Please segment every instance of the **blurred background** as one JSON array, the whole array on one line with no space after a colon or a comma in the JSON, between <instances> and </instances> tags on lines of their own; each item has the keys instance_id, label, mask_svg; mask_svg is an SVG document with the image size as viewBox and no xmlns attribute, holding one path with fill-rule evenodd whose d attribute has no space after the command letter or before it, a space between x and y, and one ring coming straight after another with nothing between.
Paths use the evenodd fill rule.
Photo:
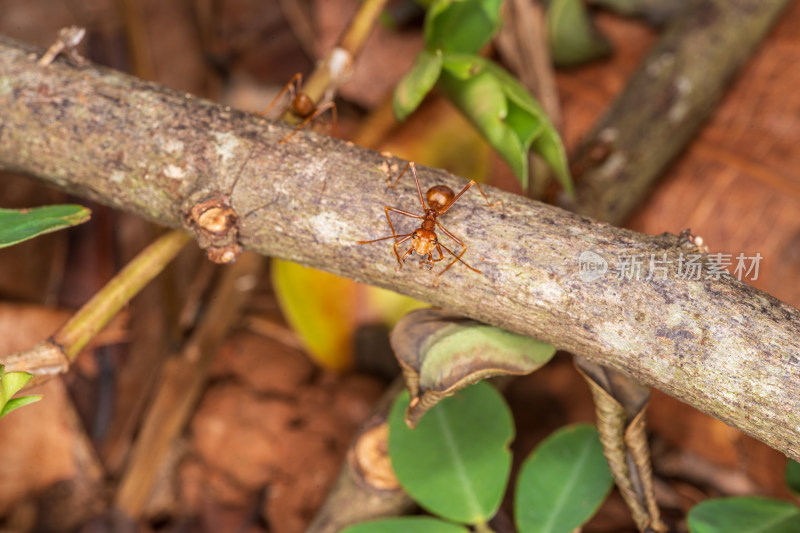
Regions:
<instances>
[{"instance_id":1,"label":"blurred background","mask_svg":"<svg viewBox=\"0 0 800 533\"><path fill-rule=\"evenodd\" d=\"M157 531L303 531L334 481L350 439L398 371L387 342L388 329L419 302L291 264L272 261L259 278L237 324L202 377L202 398L163 450L164 459L132 472L128 466L143 420L148 416L170 425L169 413L152 413L157 380L193 329L221 272L192 245L79 357L69 374L40 387L44 400L0 421L0 531L106 531L111 503L133 511L139 529ZM715 253L764 257L753 285L800 308L800 93L795 89L800 81L800 2L794 1L756 54L731 85L720 107L625 226L650 235L691 229ZM356 0L63 0L0 0L0 33L45 48L54 41L60 28L77 24L88 31L77 52L96 63L248 111L263 111L296 72L307 76L335 43L360 2ZM336 97L339 137L523 194L514 174L451 104L433 94L407 122L397 124L391 113L391 91L422 49L423 9L411 1L392 1L372 33L349 81ZM0 354L26 349L47 337L160 232L158 228L132 216L92 204L92 222L0 251ZM658 497L666 521L678 531L689 507L710 496L755 494L788 497L782 476L786 457L724 424L655 391L648 416ZM660 31L652 18L631 18L598 9L591 16L610 47L602 58L555 71L560 127L568 150L576 145L624 87ZM517 420L516 458L523 458L543 437L566 423L595 421L591 394L564 353L540 371L514 381L505 392ZM0 203L4 207L28 207L66 201L85 203L22 177L0 172ZM614 494L584 532L636 531L621 498ZM331 133L329 113L310 125L317 131ZM145 494L126 500L123 484Z\"/></svg>"}]
</instances>

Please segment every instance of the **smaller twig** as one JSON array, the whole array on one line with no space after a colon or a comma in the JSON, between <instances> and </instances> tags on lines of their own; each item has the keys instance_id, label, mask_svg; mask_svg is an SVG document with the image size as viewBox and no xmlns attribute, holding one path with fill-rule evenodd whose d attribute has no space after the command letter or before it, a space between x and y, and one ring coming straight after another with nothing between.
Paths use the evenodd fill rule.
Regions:
<instances>
[{"instance_id":1,"label":"smaller twig","mask_svg":"<svg viewBox=\"0 0 800 533\"><path fill-rule=\"evenodd\" d=\"M123 14L124 30L128 50L128 56L132 66L132 71L136 76L146 79L155 79L155 69L153 63L153 57L149 44L142 4L136 0L118 0L118 5Z\"/></svg>"},{"instance_id":2,"label":"smaller twig","mask_svg":"<svg viewBox=\"0 0 800 533\"><path fill-rule=\"evenodd\" d=\"M307 8L304 3L297 0L279 0L280 7L292 31L299 42L303 50L312 60L316 59L315 42L315 32L308 15Z\"/></svg>"},{"instance_id":3,"label":"smaller twig","mask_svg":"<svg viewBox=\"0 0 800 533\"><path fill-rule=\"evenodd\" d=\"M504 15L505 23L496 40L499 52L517 74L521 82L538 100L556 129L561 130L562 117L549 46L546 21L543 7L540 3L521 0L512 0L505 4ZM531 152L528 156L531 175L527 192L530 198L542 198L551 175L546 164L536 155Z\"/></svg>"},{"instance_id":4,"label":"smaller twig","mask_svg":"<svg viewBox=\"0 0 800 533\"><path fill-rule=\"evenodd\" d=\"M123 306L157 275L162 271L190 239L189 235L181 231L171 231L157 240L138 255L96 294L57 332L52 337L52 341L60 347L66 357L71 361Z\"/></svg>"},{"instance_id":5,"label":"smaller twig","mask_svg":"<svg viewBox=\"0 0 800 533\"><path fill-rule=\"evenodd\" d=\"M58 37L41 58L36 62L39 67L49 66L55 60L58 55L63 53L78 61L84 60L73 50L81 41L86 33L85 28L80 28L76 26L72 26L63 28L59 31Z\"/></svg>"},{"instance_id":6,"label":"smaller twig","mask_svg":"<svg viewBox=\"0 0 800 533\"><path fill-rule=\"evenodd\" d=\"M263 317L250 315L245 317L242 322L244 327L250 331L266 338L272 339L288 347L300 350L305 348L297 333L285 326L283 326Z\"/></svg>"},{"instance_id":7,"label":"smaller twig","mask_svg":"<svg viewBox=\"0 0 800 533\"><path fill-rule=\"evenodd\" d=\"M127 516L133 518L138 516L150 495L153 484L173 442L182 430L203 390L214 357L236 321L250 293L251 284L241 282L259 275L264 263L263 258L251 253L245 253L232 265L227 268L209 301L209 307L191 338L184 346L180 355L167 362L156 388L156 393L131 454L126 471L120 482L114 505Z\"/></svg>"},{"instance_id":8,"label":"smaller twig","mask_svg":"<svg viewBox=\"0 0 800 533\"><path fill-rule=\"evenodd\" d=\"M347 80L352 74L354 59L361 51L387 0L367 0L362 3L350 24L343 34L339 44L329 53L306 81L303 91L316 103L320 102L328 91L333 91Z\"/></svg>"},{"instance_id":9,"label":"smaller twig","mask_svg":"<svg viewBox=\"0 0 800 533\"><path fill-rule=\"evenodd\" d=\"M161 272L191 238L183 232L176 230L165 235L146 248L110 281L63 326L49 339L38 344L30 350L0 357L0 364L6 365L8 371L26 371L42 378L33 380L30 384L39 383L44 379L67 371L70 364L78 354L139 291Z\"/></svg>"},{"instance_id":10,"label":"smaller twig","mask_svg":"<svg viewBox=\"0 0 800 533\"><path fill-rule=\"evenodd\" d=\"M498 35L497 41L498 51L516 72L522 83L538 99L553 125L560 130L562 121L560 105L549 48L547 28L543 6L537 2L528 2L524 0L512 0L506 4L504 12L505 25Z\"/></svg>"}]
</instances>

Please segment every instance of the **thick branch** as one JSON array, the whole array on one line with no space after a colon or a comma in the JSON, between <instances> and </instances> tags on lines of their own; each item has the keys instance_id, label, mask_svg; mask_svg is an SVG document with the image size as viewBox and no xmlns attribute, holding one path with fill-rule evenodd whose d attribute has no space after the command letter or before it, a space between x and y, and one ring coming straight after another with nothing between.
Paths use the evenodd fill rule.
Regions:
<instances>
[{"instance_id":1,"label":"thick branch","mask_svg":"<svg viewBox=\"0 0 800 533\"><path fill-rule=\"evenodd\" d=\"M692 0L674 18L619 97L572 157L574 171L578 174L575 199L562 198L562 206L615 224L623 222L638 206L667 166L685 147L712 113L731 80L754 51L782 10L789 4L789 0Z\"/></svg>"},{"instance_id":2,"label":"thick branch","mask_svg":"<svg viewBox=\"0 0 800 533\"><path fill-rule=\"evenodd\" d=\"M397 189L388 189L384 181L401 171L401 161L339 141L303 132L279 145L289 128L97 67L76 68L60 60L45 68L36 67L32 48L0 38L0 167L29 174L65 190L142 215L167 226L188 228L203 242L235 238L246 248L400 292L510 330L538 338L617 369L717 417L800 460L800 311L726 275L720 279L685 280L676 272L680 255L696 251L673 235L648 236L602 224L588 218L493 189L487 191L491 200L503 200L502 207L490 208L478 193L468 192L441 221L470 247L463 258L484 273L477 274L457 264L440 278L440 287L433 287L434 273L417 269L411 260L398 273L390 241L358 246L355 241L390 235L383 213L385 204L416 211L419 207L412 180L403 180ZM665 279L616 279L615 272L635 254L648 261L652 253L671 262ZM590 249L607 260L610 271L593 282L580 279L578 255ZM443 182L455 188L464 181L437 170L419 168L423 187ZM225 220L199 223L201 203L226 214ZM396 225L409 232L414 221L401 218ZM221 236L213 231L226 228L231 231Z\"/></svg>"}]
</instances>

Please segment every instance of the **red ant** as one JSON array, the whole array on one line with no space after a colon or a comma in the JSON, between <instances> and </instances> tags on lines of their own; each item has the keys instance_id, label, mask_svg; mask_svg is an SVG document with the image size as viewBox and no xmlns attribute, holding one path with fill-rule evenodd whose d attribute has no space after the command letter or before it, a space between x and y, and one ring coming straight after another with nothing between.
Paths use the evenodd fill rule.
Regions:
<instances>
[{"instance_id":1,"label":"red ant","mask_svg":"<svg viewBox=\"0 0 800 533\"><path fill-rule=\"evenodd\" d=\"M296 127L294 131L281 140L279 144L285 143L301 129L313 120L329 109L331 109L332 113L333 135L337 137L337 111L335 103L330 102L317 106L309 96L300 90L302 82L302 74L297 72L276 96L265 110L259 114L266 116L269 112L288 90L290 94L290 103L288 112L300 119L304 120Z\"/></svg>"},{"instance_id":2,"label":"red ant","mask_svg":"<svg viewBox=\"0 0 800 533\"><path fill-rule=\"evenodd\" d=\"M458 261L474 272L481 274L480 270L473 268L461 259L467 249L467 245L443 226L437 219L448 211L459 198L473 185L477 186L487 203L491 207L501 204L501 201L490 203L487 196L477 182L472 180L457 194L449 187L445 185L436 185L430 188L424 198L422 193L414 162L409 162L390 188L394 188L405 173L410 167L414 178L420 201L424 214L420 215L385 205L385 214L393 235L369 241L356 241L359 245L395 238L393 249L399 265L396 269L401 269L406 258L413 253L428 257L420 261L420 267L427 262L429 270L433 269L435 263L444 259L442 248L455 258L448 265L435 277L434 286L438 286L438 278ZM421 226L410 234L397 234L389 215L390 211L412 218L421 219ZM435 230L436 226L463 248L458 255L439 242ZM401 258L397 247L405 242L411 239L411 246ZM440 258L435 259L433 255L434 248L438 253ZM424 199L427 198L427 207Z\"/></svg>"}]
</instances>

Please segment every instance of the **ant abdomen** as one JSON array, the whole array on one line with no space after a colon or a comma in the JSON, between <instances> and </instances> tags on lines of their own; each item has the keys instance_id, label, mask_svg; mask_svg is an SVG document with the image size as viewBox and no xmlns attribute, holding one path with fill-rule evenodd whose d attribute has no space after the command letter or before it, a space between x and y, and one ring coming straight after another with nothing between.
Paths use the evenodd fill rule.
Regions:
<instances>
[{"instance_id":1,"label":"ant abdomen","mask_svg":"<svg viewBox=\"0 0 800 533\"><path fill-rule=\"evenodd\" d=\"M437 211L441 210L444 207L454 198L454 191L449 187L445 185L437 185L432 187L427 191L426 196L429 207Z\"/></svg>"},{"instance_id":2,"label":"ant abdomen","mask_svg":"<svg viewBox=\"0 0 800 533\"><path fill-rule=\"evenodd\" d=\"M292 111L301 118L307 118L315 112L317 108L315 104L307 94L300 92L294 98L292 104Z\"/></svg>"}]
</instances>

